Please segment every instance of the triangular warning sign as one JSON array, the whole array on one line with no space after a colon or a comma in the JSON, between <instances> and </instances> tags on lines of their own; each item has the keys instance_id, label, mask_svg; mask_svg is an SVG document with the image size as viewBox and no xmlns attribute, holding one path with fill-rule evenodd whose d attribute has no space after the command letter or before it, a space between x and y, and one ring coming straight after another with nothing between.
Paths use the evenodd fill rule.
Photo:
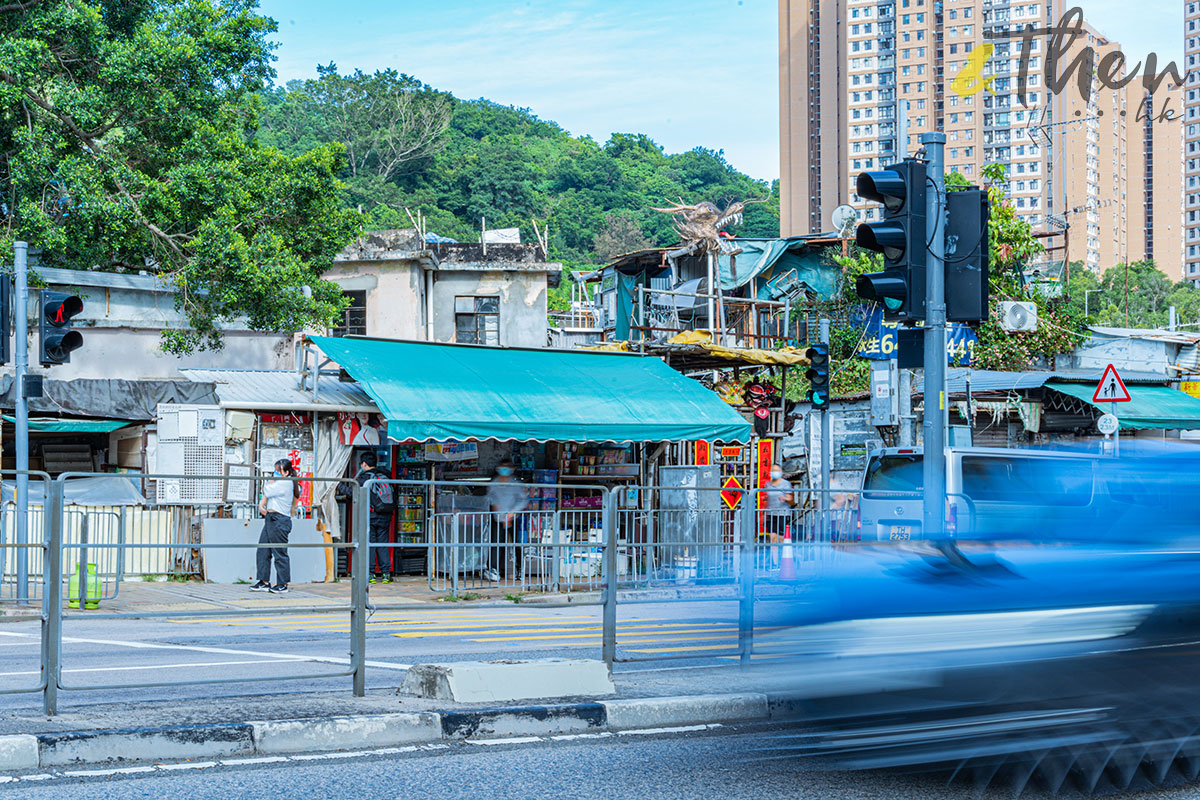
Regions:
<instances>
[{"instance_id":1,"label":"triangular warning sign","mask_svg":"<svg viewBox=\"0 0 1200 800\"><path fill-rule=\"evenodd\" d=\"M1127 388L1113 365L1109 363L1093 395L1092 402L1128 402L1132 400Z\"/></svg>"}]
</instances>

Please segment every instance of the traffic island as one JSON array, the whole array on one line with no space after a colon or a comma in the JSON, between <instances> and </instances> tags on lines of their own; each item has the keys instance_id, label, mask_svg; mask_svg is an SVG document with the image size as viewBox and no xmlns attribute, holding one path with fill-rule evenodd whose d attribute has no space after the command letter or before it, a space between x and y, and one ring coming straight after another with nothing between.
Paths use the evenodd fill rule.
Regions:
<instances>
[{"instance_id":1,"label":"traffic island","mask_svg":"<svg viewBox=\"0 0 1200 800\"><path fill-rule=\"evenodd\" d=\"M608 667L600 660L574 659L542 659L538 660L509 660L439 663L413 665L407 671L399 692L416 697L464 703L488 703L551 699L569 697L606 697L617 693Z\"/></svg>"}]
</instances>

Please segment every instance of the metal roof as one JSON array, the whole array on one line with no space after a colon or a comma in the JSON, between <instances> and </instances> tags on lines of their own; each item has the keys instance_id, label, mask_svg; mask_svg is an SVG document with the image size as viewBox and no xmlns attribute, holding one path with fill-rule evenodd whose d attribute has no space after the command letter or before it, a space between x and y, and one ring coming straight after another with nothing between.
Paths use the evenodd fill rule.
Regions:
<instances>
[{"instance_id":1,"label":"metal roof","mask_svg":"<svg viewBox=\"0 0 1200 800\"><path fill-rule=\"evenodd\" d=\"M317 398L315 402L312 391L299 389L300 372L291 370L214 369L187 368L179 370L189 381L213 383L220 405L227 409L278 411L294 410L363 412L378 413L377 407L357 383L342 382L335 375L323 374L319 376Z\"/></svg>"},{"instance_id":2,"label":"metal roof","mask_svg":"<svg viewBox=\"0 0 1200 800\"><path fill-rule=\"evenodd\" d=\"M1096 383L1102 378L1104 370L1065 371L1043 371L1011 372L984 370L973 370L965 368L952 368L947 370L947 393L952 394L965 394L967 377L969 372L972 394L1039 388L1051 380L1087 382ZM1159 374L1121 371L1122 380L1131 383L1166 383L1168 379ZM914 381L914 392L923 392L923 379Z\"/></svg>"},{"instance_id":3,"label":"metal roof","mask_svg":"<svg viewBox=\"0 0 1200 800\"><path fill-rule=\"evenodd\" d=\"M1131 338L1165 342L1184 345L1200 343L1200 332L1160 329L1144 329L1092 326L1088 329L1097 335L1115 338Z\"/></svg>"}]
</instances>

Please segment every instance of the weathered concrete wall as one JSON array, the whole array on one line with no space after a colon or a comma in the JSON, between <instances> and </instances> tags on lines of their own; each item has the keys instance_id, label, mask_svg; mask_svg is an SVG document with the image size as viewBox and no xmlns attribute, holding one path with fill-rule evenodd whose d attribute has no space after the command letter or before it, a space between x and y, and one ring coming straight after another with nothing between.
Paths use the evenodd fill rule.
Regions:
<instances>
[{"instance_id":1,"label":"weathered concrete wall","mask_svg":"<svg viewBox=\"0 0 1200 800\"><path fill-rule=\"evenodd\" d=\"M338 261L324 277L340 286L345 291L366 291L366 328L368 336L399 339L424 339L424 310L422 302L423 271L418 260L388 260L384 261Z\"/></svg>"},{"instance_id":2,"label":"weathered concrete wall","mask_svg":"<svg viewBox=\"0 0 1200 800\"><path fill-rule=\"evenodd\" d=\"M1174 372L1167 369L1168 364L1176 357L1178 346L1166 342L1140 339L1108 337L1094 333L1092 339L1078 348L1069 356L1070 368L1084 370L1102 370L1109 364L1113 364L1118 371L1159 373L1165 377L1174 377Z\"/></svg>"},{"instance_id":3,"label":"weathered concrete wall","mask_svg":"<svg viewBox=\"0 0 1200 800\"><path fill-rule=\"evenodd\" d=\"M506 271L464 272L445 271L444 267L437 274L433 292L434 312L434 339L440 342L455 342L454 300L456 296L498 295L500 299L500 342L501 346L545 347L547 340L547 280L545 272ZM489 244L489 254L493 246Z\"/></svg>"}]
</instances>

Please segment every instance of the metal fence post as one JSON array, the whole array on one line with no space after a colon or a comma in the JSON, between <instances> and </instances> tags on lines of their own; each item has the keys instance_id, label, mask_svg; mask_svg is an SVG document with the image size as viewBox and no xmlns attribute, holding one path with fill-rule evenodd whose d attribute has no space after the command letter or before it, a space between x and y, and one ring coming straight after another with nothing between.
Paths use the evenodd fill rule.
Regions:
<instances>
[{"instance_id":1,"label":"metal fence post","mask_svg":"<svg viewBox=\"0 0 1200 800\"><path fill-rule=\"evenodd\" d=\"M44 526L48 521L49 533L43 568L44 594L43 611L44 615L42 652L43 658L42 670L45 679L44 698L44 711L47 716L57 715L57 701L61 659L62 625L62 598L63 576L62 570L63 512L63 482L59 479L47 485L48 495L43 502L44 515L48 508L49 520L43 519ZM28 514L27 509L17 509L17 514Z\"/></svg>"},{"instance_id":2,"label":"metal fence post","mask_svg":"<svg viewBox=\"0 0 1200 800\"><path fill-rule=\"evenodd\" d=\"M369 486L360 486L355 489L353 505L354 539L351 554L351 659L353 674L353 694L357 697L365 697L366 669L366 633L368 560L369 556Z\"/></svg>"},{"instance_id":3,"label":"metal fence post","mask_svg":"<svg viewBox=\"0 0 1200 800\"><path fill-rule=\"evenodd\" d=\"M739 647L740 663L744 665L750 662L753 650L754 624L754 593L756 573L755 534L755 494L751 492L744 494L742 505L737 516L738 525L740 529L740 560L741 582L739 597Z\"/></svg>"},{"instance_id":4,"label":"metal fence post","mask_svg":"<svg viewBox=\"0 0 1200 800\"><path fill-rule=\"evenodd\" d=\"M614 510L615 500L615 493L610 488L604 496L604 503L602 507L602 521L604 549L604 596L602 630L602 657L611 672L615 660L616 652L617 595L618 588L617 549L617 535Z\"/></svg>"},{"instance_id":5,"label":"metal fence post","mask_svg":"<svg viewBox=\"0 0 1200 800\"><path fill-rule=\"evenodd\" d=\"M86 609L87 568L89 533L88 515L85 510L81 515L80 530L80 547L78 553L78 606L80 610Z\"/></svg>"}]
</instances>

